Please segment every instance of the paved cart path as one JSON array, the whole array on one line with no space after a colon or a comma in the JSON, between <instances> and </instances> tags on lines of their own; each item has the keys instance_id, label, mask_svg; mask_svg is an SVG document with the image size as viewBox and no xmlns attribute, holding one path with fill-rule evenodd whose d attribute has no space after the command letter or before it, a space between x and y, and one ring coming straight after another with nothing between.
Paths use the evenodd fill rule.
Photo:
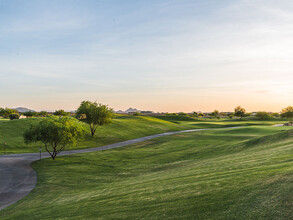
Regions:
<instances>
[{"instance_id":1,"label":"paved cart path","mask_svg":"<svg viewBox=\"0 0 293 220\"><path fill-rule=\"evenodd\" d=\"M23 153L25 154L20 154L0 155L0 210L5 208L21 199L30 193L35 186L37 182L37 175L30 165L34 161L39 160L40 154L38 153ZM134 139L100 147L85 149L66 151L59 153L58 156L65 155L98 151L121 147L132 144L159 137L181 133L200 131L206 130L239 128L243 126L238 126L236 127L217 128L201 129L195 129L162 133ZM46 152L42 152L42 158L48 158L50 155Z\"/></svg>"}]
</instances>

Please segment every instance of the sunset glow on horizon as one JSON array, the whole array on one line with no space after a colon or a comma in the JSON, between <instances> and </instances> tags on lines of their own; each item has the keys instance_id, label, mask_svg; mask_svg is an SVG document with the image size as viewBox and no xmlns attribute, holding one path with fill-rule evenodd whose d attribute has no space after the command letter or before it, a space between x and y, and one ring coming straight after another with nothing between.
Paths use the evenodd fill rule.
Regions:
<instances>
[{"instance_id":1,"label":"sunset glow on horizon","mask_svg":"<svg viewBox=\"0 0 293 220\"><path fill-rule=\"evenodd\" d=\"M240 105L248 111L265 111L280 112L282 108L293 104L293 2L288 0L273 1L257 0L218 1L214 0L200 1L189 0L139 1L97 1L93 0L77 1L24 1L16 0L8 1L0 0L0 107L25 107L36 110L46 110L53 111L58 109L75 110L83 100L97 101L108 105L116 110L124 110L130 107L158 112L175 112L212 111L216 109L220 111L233 111L235 107Z\"/></svg>"}]
</instances>

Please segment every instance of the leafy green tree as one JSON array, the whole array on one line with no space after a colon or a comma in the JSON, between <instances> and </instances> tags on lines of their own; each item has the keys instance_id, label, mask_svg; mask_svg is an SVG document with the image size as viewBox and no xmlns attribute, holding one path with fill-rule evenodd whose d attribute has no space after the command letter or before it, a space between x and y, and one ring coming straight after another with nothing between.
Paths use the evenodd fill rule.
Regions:
<instances>
[{"instance_id":1,"label":"leafy green tree","mask_svg":"<svg viewBox=\"0 0 293 220\"><path fill-rule=\"evenodd\" d=\"M62 109L58 110L57 110L52 114L60 117L65 116L67 116L71 113L67 112L66 112Z\"/></svg>"},{"instance_id":2,"label":"leafy green tree","mask_svg":"<svg viewBox=\"0 0 293 220\"><path fill-rule=\"evenodd\" d=\"M20 115L16 113L9 115L10 120L19 119L20 117Z\"/></svg>"},{"instance_id":3,"label":"leafy green tree","mask_svg":"<svg viewBox=\"0 0 293 220\"><path fill-rule=\"evenodd\" d=\"M261 112L257 112L255 116L256 118L262 120L266 120L270 118L270 114L266 112L262 111Z\"/></svg>"},{"instance_id":4,"label":"leafy green tree","mask_svg":"<svg viewBox=\"0 0 293 220\"><path fill-rule=\"evenodd\" d=\"M240 106L239 106L235 108L234 111L235 113L233 114L237 117L240 117L241 120L245 115L246 110Z\"/></svg>"},{"instance_id":5,"label":"leafy green tree","mask_svg":"<svg viewBox=\"0 0 293 220\"><path fill-rule=\"evenodd\" d=\"M291 106L289 106L287 107L283 109L282 109L281 113L281 117L283 118L287 118L289 121L289 123L293 123L293 107Z\"/></svg>"},{"instance_id":6,"label":"leafy green tree","mask_svg":"<svg viewBox=\"0 0 293 220\"><path fill-rule=\"evenodd\" d=\"M29 111L22 113L22 114L28 118L35 116L37 113L36 112Z\"/></svg>"},{"instance_id":7,"label":"leafy green tree","mask_svg":"<svg viewBox=\"0 0 293 220\"><path fill-rule=\"evenodd\" d=\"M49 114L48 113L47 111L40 111L42 112L38 112L37 115L37 116L41 117L45 117Z\"/></svg>"},{"instance_id":8,"label":"leafy green tree","mask_svg":"<svg viewBox=\"0 0 293 220\"><path fill-rule=\"evenodd\" d=\"M228 113L227 115L231 120L234 116L234 113Z\"/></svg>"},{"instance_id":9,"label":"leafy green tree","mask_svg":"<svg viewBox=\"0 0 293 220\"><path fill-rule=\"evenodd\" d=\"M227 113L223 112L221 112L220 115L223 115L221 116L226 117L227 115Z\"/></svg>"},{"instance_id":10,"label":"leafy green tree","mask_svg":"<svg viewBox=\"0 0 293 220\"><path fill-rule=\"evenodd\" d=\"M14 109L7 108L3 109L5 108L1 108L0 111L0 116L4 118L8 118L9 116L9 115L13 114L18 113L18 111Z\"/></svg>"},{"instance_id":11,"label":"leafy green tree","mask_svg":"<svg viewBox=\"0 0 293 220\"><path fill-rule=\"evenodd\" d=\"M26 144L37 142L40 142L44 144L46 150L54 160L58 153L64 150L67 145L72 144L76 144L78 139L84 135L85 131L82 125L74 118L69 117L65 117L59 118L55 116L49 116L44 119L36 125L32 125L29 129L25 131L24 136L24 140Z\"/></svg>"},{"instance_id":12,"label":"leafy green tree","mask_svg":"<svg viewBox=\"0 0 293 220\"><path fill-rule=\"evenodd\" d=\"M78 109L77 108L76 116L79 120L88 124L89 124L91 132L92 137L95 133L98 126L101 126L106 125L112 122L113 114L113 110L106 105L102 105L101 103L87 101L83 101L80 105Z\"/></svg>"},{"instance_id":13,"label":"leafy green tree","mask_svg":"<svg viewBox=\"0 0 293 220\"><path fill-rule=\"evenodd\" d=\"M203 113L198 113L198 117L204 117L206 115Z\"/></svg>"},{"instance_id":14,"label":"leafy green tree","mask_svg":"<svg viewBox=\"0 0 293 220\"><path fill-rule=\"evenodd\" d=\"M217 118L219 121L220 117L220 114L218 110L214 110L210 115Z\"/></svg>"},{"instance_id":15,"label":"leafy green tree","mask_svg":"<svg viewBox=\"0 0 293 220\"><path fill-rule=\"evenodd\" d=\"M276 118L280 117L280 114L278 113L272 113L271 116Z\"/></svg>"},{"instance_id":16,"label":"leafy green tree","mask_svg":"<svg viewBox=\"0 0 293 220\"><path fill-rule=\"evenodd\" d=\"M133 116L140 116L142 114L138 112L135 112L134 114L133 112Z\"/></svg>"},{"instance_id":17,"label":"leafy green tree","mask_svg":"<svg viewBox=\"0 0 293 220\"><path fill-rule=\"evenodd\" d=\"M193 112L191 115L191 116L196 117L198 117L198 113L197 112Z\"/></svg>"}]
</instances>

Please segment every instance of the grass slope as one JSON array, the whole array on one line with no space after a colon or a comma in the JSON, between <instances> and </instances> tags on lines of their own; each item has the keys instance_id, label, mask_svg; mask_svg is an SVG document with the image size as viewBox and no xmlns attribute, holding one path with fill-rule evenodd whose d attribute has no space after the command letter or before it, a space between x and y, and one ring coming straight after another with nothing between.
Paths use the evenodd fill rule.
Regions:
<instances>
[{"instance_id":1,"label":"grass slope","mask_svg":"<svg viewBox=\"0 0 293 220\"><path fill-rule=\"evenodd\" d=\"M86 154L73 155L59 158L55 161L48 159L32 164L38 173L38 184L31 194L22 200L0 212L0 219L170 219L293 219L293 131L283 127L268 127L254 126L246 128L194 132L159 138L122 148Z\"/></svg>"},{"instance_id":2,"label":"grass slope","mask_svg":"<svg viewBox=\"0 0 293 220\"><path fill-rule=\"evenodd\" d=\"M258 124L267 125L281 123L278 121L256 121L214 120L198 120L185 116L159 117L161 118L142 116L119 116L114 119L111 125L99 127L95 136L91 138L88 125L84 124L84 125L87 130L87 135L77 146L73 146L67 149L87 148L96 147L118 142L131 139L164 132L188 129L193 128L202 128L221 127L245 125L253 125ZM25 145L23 139L23 134L26 129L29 128L30 124L38 123L41 118L32 118L30 119L25 119L9 121L10 120L1 120L0 127L0 154L4 154L4 142L7 142L6 151L7 154L15 153L38 152L39 148L42 144L35 144Z\"/></svg>"}]
</instances>

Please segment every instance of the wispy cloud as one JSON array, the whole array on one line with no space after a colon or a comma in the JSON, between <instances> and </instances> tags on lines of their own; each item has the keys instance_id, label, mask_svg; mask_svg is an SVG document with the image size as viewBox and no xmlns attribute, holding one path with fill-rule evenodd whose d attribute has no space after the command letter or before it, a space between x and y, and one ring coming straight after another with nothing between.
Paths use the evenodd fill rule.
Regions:
<instances>
[{"instance_id":1,"label":"wispy cloud","mask_svg":"<svg viewBox=\"0 0 293 220\"><path fill-rule=\"evenodd\" d=\"M237 100L236 96L249 96L250 100L244 101L251 106L257 106L262 97L271 106L288 104L292 95L292 79L293 39L292 4L288 1L241 0L235 1L193 1L189 0L179 1L133 1L115 4L108 1L85 1L72 3L56 1L49 3L36 1L20 2L5 2L0 11L0 90L0 101L11 103L2 94L9 92L17 104L24 93L36 98L43 106L47 105L39 95L45 95L47 101L62 96L66 98L68 105L75 103L74 99L93 98L97 97L116 106L125 103L138 103L143 108L157 104L157 110L170 109L176 111L177 107L167 103L180 101L181 105L189 111L188 103L194 102L198 104L210 102L200 107L208 109L216 107L218 96L226 97L223 108L229 109ZM277 96L282 96L281 102L277 100ZM70 97L69 93L75 93L74 97ZM38 95L33 94L38 89ZM203 97L210 97L205 101Z\"/></svg>"}]
</instances>

